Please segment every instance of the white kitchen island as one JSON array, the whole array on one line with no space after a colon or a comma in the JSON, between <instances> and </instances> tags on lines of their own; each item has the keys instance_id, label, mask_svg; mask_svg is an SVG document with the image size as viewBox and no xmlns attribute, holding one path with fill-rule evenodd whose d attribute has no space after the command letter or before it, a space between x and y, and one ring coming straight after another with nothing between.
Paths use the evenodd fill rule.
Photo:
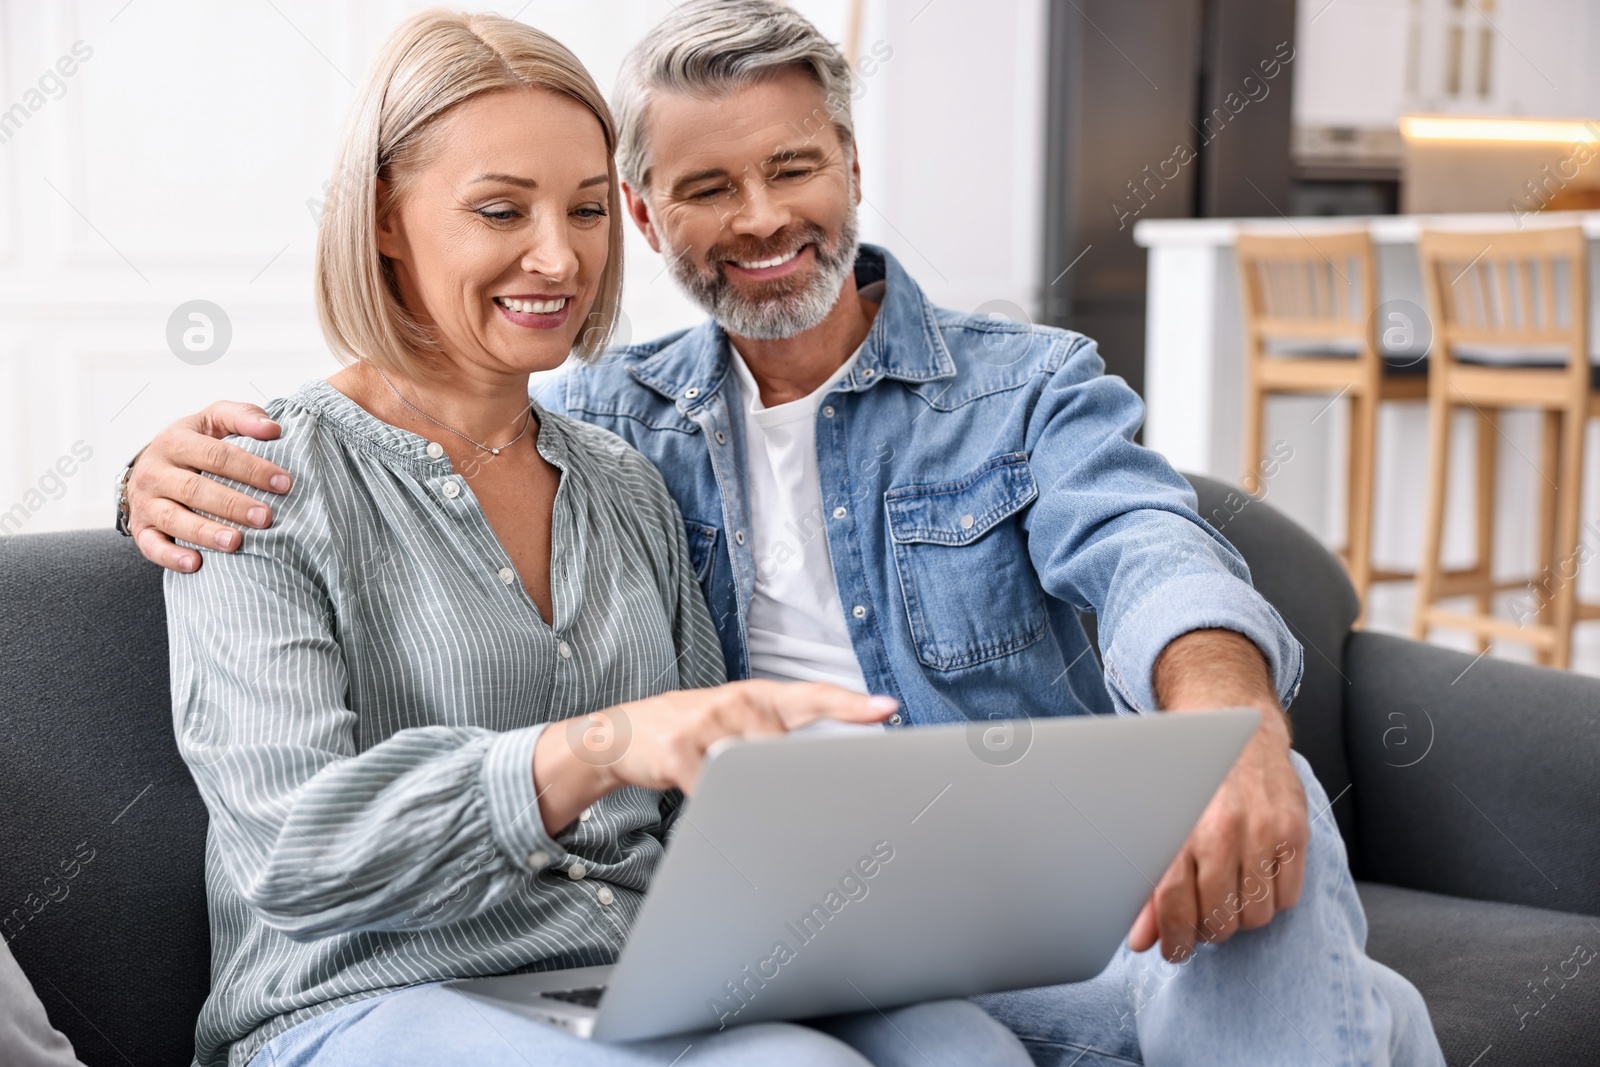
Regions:
<instances>
[{"instance_id":1,"label":"white kitchen island","mask_svg":"<svg viewBox=\"0 0 1600 1067\"><path fill-rule=\"evenodd\" d=\"M1232 245L1241 228L1284 234L1366 228L1377 249L1381 330L1413 331L1413 341L1426 340L1428 328L1415 242L1422 229L1492 230L1531 226L1581 225L1590 239L1591 352L1597 327L1595 242L1600 242L1600 211L1513 216L1509 214L1324 218L1141 220L1134 227L1134 240L1149 251L1148 267L1144 441L1180 468L1236 483L1242 468L1241 423L1244 393L1241 311ZM1293 453L1264 487L1269 499L1333 546L1342 542L1346 405L1315 397L1282 397L1269 400L1265 441ZM1374 559L1381 568L1412 569L1419 555L1426 484L1426 405L1387 406L1380 418ZM1502 418L1497 519L1496 571L1508 577L1528 574L1532 567L1537 479L1537 420L1530 412L1509 412ZM1447 564L1454 566L1471 560L1471 421L1458 415L1446 537ZM1371 602L1371 626L1403 632L1410 621L1411 584L1377 586ZM1600 556L1600 455L1592 438L1585 462L1585 537ZM1576 669L1600 674L1600 623L1579 627L1574 648ZM1600 564L1588 566L1579 586L1585 598L1600 598ZM1463 635L1437 631L1434 640L1471 648ZM1496 651L1511 658L1527 659L1525 647L1505 645Z\"/></svg>"}]
</instances>

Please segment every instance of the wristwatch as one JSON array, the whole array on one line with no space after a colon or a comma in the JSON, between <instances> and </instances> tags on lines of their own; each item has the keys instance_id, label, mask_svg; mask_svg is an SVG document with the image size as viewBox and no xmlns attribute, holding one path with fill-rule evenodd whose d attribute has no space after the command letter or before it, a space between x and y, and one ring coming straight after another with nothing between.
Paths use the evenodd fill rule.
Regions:
<instances>
[{"instance_id":1,"label":"wristwatch","mask_svg":"<svg viewBox=\"0 0 1600 1067\"><path fill-rule=\"evenodd\" d=\"M129 506L127 495L127 484L134 465L142 451L134 456L120 472L115 482L116 515L115 530L124 537L131 537Z\"/></svg>"}]
</instances>

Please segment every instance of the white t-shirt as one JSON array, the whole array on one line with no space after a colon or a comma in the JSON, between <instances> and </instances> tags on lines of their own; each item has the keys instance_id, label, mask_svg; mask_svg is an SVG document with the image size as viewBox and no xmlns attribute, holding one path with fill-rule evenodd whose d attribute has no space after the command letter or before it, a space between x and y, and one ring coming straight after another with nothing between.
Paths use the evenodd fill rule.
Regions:
<instances>
[{"instance_id":1,"label":"white t-shirt","mask_svg":"<svg viewBox=\"0 0 1600 1067\"><path fill-rule=\"evenodd\" d=\"M746 478L755 583L748 624L751 677L791 681L825 681L862 694L868 691L848 634L828 548L815 440L816 417L823 395L855 364L859 349L834 376L808 396L769 408L762 404L758 385L737 350L732 351L732 363L740 390L745 442Z\"/></svg>"}]
</instances>

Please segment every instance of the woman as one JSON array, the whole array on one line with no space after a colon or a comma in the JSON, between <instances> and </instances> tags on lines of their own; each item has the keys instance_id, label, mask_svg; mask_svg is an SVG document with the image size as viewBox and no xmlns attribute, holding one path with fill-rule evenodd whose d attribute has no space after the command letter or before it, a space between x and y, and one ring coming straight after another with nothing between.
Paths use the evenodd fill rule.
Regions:
<instances>
[{"instance_id":1,"label":"woman","mask_svg":"<svg viewBox=\"0 0 1600 1067\"><path fill-rule=\"evenodd\" d=\"M721 737L781 732L820 718L876 722L895 704L824 686L724 685L718 645L687 555L682 522L655 469L612 435L530 407L528 374L600 352L617 310L622 251L611 117L579 61L549 37L507 19L433 12L407 21L389 40L355 105L318 242L317 301L325 334L349 367L270 406L282 436L246 446L302 474L297 491L243 550L167 583L175 715L181 747L211 811L208 869L215 986L196 1029L201 1064L500 1063L807 1063L1027 1061L1015 1039L968 1002L946 1002L801 1026L776 1023L621 1047L584 1042L508 1013L490 1015L436 984L444 979L608 963L621 947L663 847L677 789L691 787L707 747Z\"/></svg>"}]
</instances>

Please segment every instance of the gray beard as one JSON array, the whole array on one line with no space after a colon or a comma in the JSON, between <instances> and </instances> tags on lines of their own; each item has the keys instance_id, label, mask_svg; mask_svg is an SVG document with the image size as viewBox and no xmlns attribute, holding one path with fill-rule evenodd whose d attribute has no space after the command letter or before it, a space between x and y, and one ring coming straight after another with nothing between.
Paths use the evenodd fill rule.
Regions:
<instances>
[{"instance_id":1,"label":"gray beard","mask_svg":"<svg viewBox=\"0 0 1600 1067\"><path fill-rule=\"evenodd\" d=\"M669 270L691 299L732 335L757 340L775 340L795 336L822 323L837 301L844 279L853 271L858 252L857 208L853 202L837 237L830 245L820 228L811 227L807 236L815 251L817 266L811 279L800 290L759 298L745 297L729 282L720 263L710 266L705 273L686 258L668 249Z\"/></svg>"}]
</instances>

